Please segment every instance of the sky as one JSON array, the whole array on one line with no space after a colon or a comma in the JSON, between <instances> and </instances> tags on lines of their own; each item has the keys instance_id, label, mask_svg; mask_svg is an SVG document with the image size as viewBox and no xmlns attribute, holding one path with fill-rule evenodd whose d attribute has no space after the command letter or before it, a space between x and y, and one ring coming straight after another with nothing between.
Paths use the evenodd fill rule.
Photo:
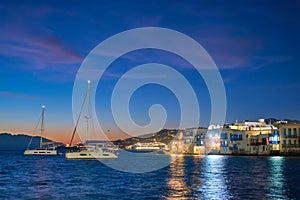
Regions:
<instances>
[{"instance_id":1,"label":"sky","mask_svg":"<svg viewBox=\"0 0 300 200\"><path fill-rule=\"evenodd\" d=\"M160 27L174 30L183 33L200 43L216 64L223 80L226 93L226 122L230 123L235 120L255 120L259 118L300 119L300 54L300 1L294 1L136 1L29 1L3 1L0 4L0 132L21 133L31 134L40 116L41 106L45 104L45 131L49 139L68 143L74 128L74 122L72 108L72 92L77 73L83 61L96 46L111 36L130 29L145 27ZM172 53L152 48L130 52L114 61L104 73L99 85L91 84L92 89L96 90L95 113L91 116L96 117L111 140L127 136L116 125L111 109L110 101L113 89L122 75L138 65L149 63L161 63L172 67L181 73L191 84L199 101L200 115L200 126L208 126L211 122L211 102L208 90L203 79L187 61ZM168 114L164 128L177 128L181 119L178 98L167 88L154 83L142 86L131 96L129 109L132 118L140 127L149 124L148 109L155 104L161 104ZM168 74L160 74L149 72L138 77L129 77L129 79L144 79L153 76L163 79L169 78ZM80 123L84 123L84 117L81 118ZM91 117L90 122L97 123Z\"/></svg>"}]
</instances>

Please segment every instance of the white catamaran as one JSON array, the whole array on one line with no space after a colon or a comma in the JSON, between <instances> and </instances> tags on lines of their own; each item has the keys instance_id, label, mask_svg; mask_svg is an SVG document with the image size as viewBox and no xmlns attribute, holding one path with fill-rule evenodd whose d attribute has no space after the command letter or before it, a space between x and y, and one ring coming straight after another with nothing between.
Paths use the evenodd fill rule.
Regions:
<instances>
[{"instance_id":1,"label":"white catamaran","mask_svg":"<svg viewBox=\"0 0 300 200\"><path fill-rule=\"evenodd\" d=\"M88 81L88 86L87 95L85 99L87 98L86 105L86 113L85 117L86 121L86 138L85 145L81 147L80 147L79 151L69 152L68 151L65 155L66 159L114 159L118 158L116 152L111 149L98 145L88 145L88 140L89 124L89 113L90 93L90 81ZM74 136L76 132L77 127L80 116L79 114L75 128L73 132L72 137L70 143L70 147L71 147Z\"/></svg>"},{"instance_id":2,"label":"white catamaran","mask_svg":"<svg viewBox=\"0 0 300 200\"><path fill-rule=\"evenodd\" d=\"M33 137L31 139L28 145L26 150L24 151L24 155L40 155L44 156L57 155L57 151L56 151L54 146L50 147L44 147L45 145L49 145L54 143L52 142L43 142L43 138L44 124L44 114L45 106L42 106L42 119L40 129L40 143L39 148L38 148L31 150L29 148L31 144Z\"/></svg>"}]
</instances>

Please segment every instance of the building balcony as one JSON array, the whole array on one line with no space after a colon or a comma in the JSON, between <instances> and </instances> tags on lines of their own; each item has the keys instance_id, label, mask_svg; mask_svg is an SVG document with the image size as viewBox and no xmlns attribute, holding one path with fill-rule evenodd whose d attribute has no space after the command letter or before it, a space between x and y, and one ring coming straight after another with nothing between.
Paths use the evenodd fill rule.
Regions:
<instances>
[{"instance_id":1,"label":"building balcony","mask_svg":"<svg viewBox=\"0 0 300 200\"><path fill-rule=\"evenodd\" d=\"M282 147L285 148L300 148L300 144L282 144Z\"/></svg>"},{"instance_id":2,"label":"building balcony","mask_svg":"<svg viewBox=\"0 0 300 200\"><path fill-rule=\"evenodd\" d=\"M283 135L283 138L299 138L300 136L296 135Z\"/></svg>"},{"instance_id":3,"label":"building balcony","mask_svg":"<svg viewBox=\"0 0 300 200\"><path fill-rule=\"evenodd\" d=\"M235 138L231 138L230 141L244 141L241 139Z\"/></svg>"},{"instance_id":4,"label":"building balcony","mask_svg":"<svg viewBox=\"0 0 300 200\"><path fill-rule=\"evenodd\" d=\"M251 142L250 145L253 146L266 145L268 144L265 142Z\"/></svg>"}]
</instances>

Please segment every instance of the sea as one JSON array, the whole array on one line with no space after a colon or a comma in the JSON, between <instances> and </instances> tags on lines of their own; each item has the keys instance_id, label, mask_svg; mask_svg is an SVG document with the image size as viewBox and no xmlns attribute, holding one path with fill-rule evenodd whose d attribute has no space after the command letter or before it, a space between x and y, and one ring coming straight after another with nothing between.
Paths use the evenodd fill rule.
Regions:
<instances>
[{"instance_id":1,"label":"sea","mask_svg":"<svg viewBox=\"0 0 300 200\"><path fill-rule=\"evenodd\" d=\"M140 165L141 160L134 161L134 156L120 152L119 159L106 161L90 160L66 160L63 154L58 156L50 157L24 156L21 151L0 151L0 199L35 199L39 200L60 199L157 199L274 199L300 199L300 157L286 157L224 156L217 155L197 156L187 156L144 154L139 153L138 157L143 157L151 162L144 162ZM156 158L170 161L166 166L154 165L148 163L155 163ZM150 166L143 171L145 165ZM143 168L139 170L136 166Z\"/></svg>"}]
</instances>

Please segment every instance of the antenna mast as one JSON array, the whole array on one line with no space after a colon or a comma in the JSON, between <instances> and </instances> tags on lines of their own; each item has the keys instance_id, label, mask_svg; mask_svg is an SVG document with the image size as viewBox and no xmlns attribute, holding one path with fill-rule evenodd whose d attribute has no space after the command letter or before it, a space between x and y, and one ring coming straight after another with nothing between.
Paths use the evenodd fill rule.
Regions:
<instances>
[{"instance_id":1,"label":"antenna mast","mask_svg":"<svg viewBox=\"0 0 300 200\"><path fill-rule=\"evenodd\" d=\"M42 119L40 131L40 148L42 148L42 142L43 144L42 137L44 129L44 111L45 107L43 104L42 109Z\"/></svg>"},{"instance_id":2,"label":"antenna mast","mask_svg":"<svg viewBox=\"0 0 300 200\"><path fill-rule=\"evenodd\" d=\"M90 85L91 81L89 79L88 82L87 99L88 97L87 101L86 108L86 116L85 114L86 122L86 142L88 141L88 137L89 127L88 123L89 117L89 112L90 96Z\"/></svg>"}]
</instances>

